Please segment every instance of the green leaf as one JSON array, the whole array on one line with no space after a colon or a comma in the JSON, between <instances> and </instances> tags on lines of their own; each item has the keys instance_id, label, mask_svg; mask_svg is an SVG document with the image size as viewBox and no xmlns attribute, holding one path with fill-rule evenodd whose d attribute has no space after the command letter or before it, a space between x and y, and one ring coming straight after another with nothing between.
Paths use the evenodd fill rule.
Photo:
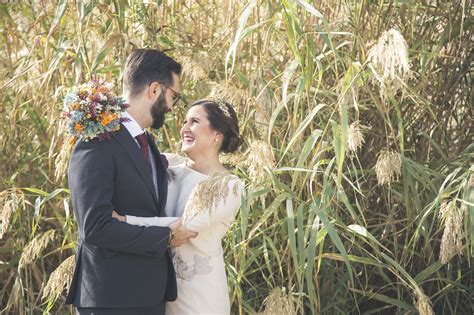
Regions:
<instances>
[{"instance_id":1,"label":"green leaf","mask_svg":"<svg viewBox=\"0 0 474 315\"><path fill-rule=\"evenodd\" d=\"M56 7L56 12L50 28L49 32L47 36L47 41L54 32L56 28L64 14L66 10L68 1L66 0L58 0Z\"/></svg>"},{"instance_id":2,"label":"green leaf","mask_svg":"<svg viewBox=\"0 0 474 315\"><path fill-rule=\"evenodd\" d=\"M329 220L326 214L326 209L322 209L314 203L310 206L317 214L320 218L330 237L332 241L341 254L343 258L347 268L352 286L354 286L354 282L352 269L347 252L338 234Z\"/></svg>"},{"instance_id":3,"label":"green leaf","mask_svg":"<svg viewBox=\"0 0 474 315\"><path fill-rule=\"evenodd\" d=\"M91 68L91 72L95 72L97 68L105 58L108 54L111 48L116 47L117 43L122 42L124 38L123 34L112 34L108 39L102 46L100 49L98 54L94 60L93 64Z\"/></svg>"}]
</instances>

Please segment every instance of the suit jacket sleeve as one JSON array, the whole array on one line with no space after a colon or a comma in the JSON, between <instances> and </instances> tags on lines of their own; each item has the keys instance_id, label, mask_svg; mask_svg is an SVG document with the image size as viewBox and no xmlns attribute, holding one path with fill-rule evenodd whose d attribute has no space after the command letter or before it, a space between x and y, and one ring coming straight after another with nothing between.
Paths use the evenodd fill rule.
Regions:
<instances>
[{"instance_id":1,"label":"suit jacket sleeve","mask_svg":"<svg viewBox=\"0 0 474 315\"><path fill-rule=\"evenodd\" d=\"M88 142L78 142L71 157L69 167L68 178L80 236L85 243L111 250L134 254L152 256L160 256L165 255L171 230L167 227L151 226L147 227L132 225L113 219L111 215L114 208L112 201L114 193L114 176L115 170L114 157L106 145L95 139Z\"/></svg>"}]
</instances>

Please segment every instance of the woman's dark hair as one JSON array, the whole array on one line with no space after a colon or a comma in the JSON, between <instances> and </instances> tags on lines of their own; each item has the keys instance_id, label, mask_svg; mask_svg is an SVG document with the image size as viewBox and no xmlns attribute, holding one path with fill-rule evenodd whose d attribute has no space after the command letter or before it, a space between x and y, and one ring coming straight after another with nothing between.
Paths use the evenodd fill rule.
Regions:
<instances>
[{"instance_id":1,"label":"woman's dark hair","mask_svg":"<svg viewBox=\"0 0 474 315\"><path fill-rule=\"evenodd\" d=\"M232 106L229 103L222 101L204 100L200 100L193 103L190 107L197 106L203 106L207 114L207 117L210 123L211 128L223 134L224 138L221 146L220 151L226 153L231 153L236 151L242 143L242 139L239 133L239 129L237 115Z\"/></svg>"},{"instance_id":2,"label":"woman's dark hair","mask_svg":"<svg viewBox=\"0 0 474 315\"><path fill-rule=\"evenodd\" d=\"M181 65L161 51L154 49L134 49L127 58L123 75L123 87L129 91L131 96L135 96L141 92L143 88L153 82L162 82L169 86L173 86L173 78L172 73L179 75L181 72Z\"/></svg>"}]
</instances>

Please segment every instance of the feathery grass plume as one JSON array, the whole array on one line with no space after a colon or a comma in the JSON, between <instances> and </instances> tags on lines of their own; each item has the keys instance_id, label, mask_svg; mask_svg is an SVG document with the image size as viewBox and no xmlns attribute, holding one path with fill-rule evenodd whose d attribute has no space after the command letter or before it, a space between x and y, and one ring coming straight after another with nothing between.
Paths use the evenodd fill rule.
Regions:
<instances>
[{"instance_id":1,"label":"feathery grass plume","mask_svg":"<svg viewBox=\"0 0 474 315\"><path fill-rule=\"evenodd\" d=\"M8 230L12 216L15 211L20 204L23 203L23 195L16 192L3 191L0 195L0 204L2 204L1 221L0 238L1 240Z\"/></svg>"},{"instance_id":2,"label":"feathery grass plume","mask_svg":"<svg viewBox=\"0 0 474 315\"><path fill-rule=\"evenodd\" d=\"M209 57L206 52L202 52L197 54L192 57L186 56L179 58L179 60L182 65L183 70L183 74L190 80L194 82L208 78L208 74L206 69L210 69L210 61Z\"/></svg>"},{"instance_id":3,"label":"feathery grass plume","mask_svg":"<svg viewBox=\"0 0 474 315\"><path fill-rule=\"evenodd\" d=\"M287 294L286 290L283 286L283 288L274 288L270 293L268 297L264 300L265 308L263 315L275 315L279 314L284 315L282 314L289 315L297 315L296 308L297 304L291 294Z\"/></svg>"},{"instance_id":4,"label":"feathery grass plume","mask_svg":"<svg viewBox=\"0 0 474 315\"><path fill-rule=\"evenodd\" d=\"M61 146L61 148L58 155L56 156L55 161L55 180L58 181L63 178L66 174L69 160L74 144L74 139L72 138L64 137L64 140Z\"/></svg>"},{"instance_id":5,"label":"feathery grass plume","mask_svg":"<svg viewBox=\"0 0 474 315\"><path fill-rule=\"evenodd\" d=\"M23 292L24 289L21 277L17 276L14 283L12 288L10 289L8 293L8 301L6 306L4 308L2 304L2 313L7 314L23 314L25 313L20 313L24 310L22 308L24 300Z\"/></svg>"},{"instance_id":6,"label":"feathery grass plume","mask_svg":"<svg viewBox=\"0 0 474 315\"><path fill-rule=\"evenodd\" d=\"M248 174L254 183L259 183L263 181L266 176L264 167L273 168L275 165L275 159L271 148L265 141L255 140L250 146L246 153L247 159L246 157L245 165L248 169Z\"/></svg>"},{"instance_id":7,"label":"feathery grass plume","mask_svg":"<svg viewBox=\"0 0 474 315\"><path fill-rule=\"evenodd\" d=\"M368 58L373 65L376 79L383 85L388 82L392 82L398 79L403 80L409 78L411 74L410 66L408 58L408 46L402 34L397 29L391 29L384 32L377 42L369 51Z\"/></svg>"},{"instance_id":8,"label":"feathery grass plume","mask_svg":"<svg viewBox=\"0 0 474 315\"><path fill-rule=\"evenodd\" d=\"M52 273L43 291L42 298L43 300L47 298L55 298L59 296L63 292L64 288L69 288L71 284L73 274L74 266L74 254L62 262Z\"/></svg>"},{"instance_id":9,"label":"feathery grass plume","mask_svg":"<svg viewBox=\"0 0 474 315\"><path fill-rule=\"evenodd\" d=\"M228 165L232 167L244 167L246 159L245 155L240 152L235 153L227 154L222 154L219 158L222 163Z\"/></svg>"},{"instance_id":10,"label":"feathery grass plume","mask_svg":"<svg viewBox=\"0 0 474 315\"><path fill-rule=\"evenodd\" d=\"M362 145L365 141L362 133L362 129L368 129L368 127L362 125L361 126L359 121L355 121L349 126L348 131L348 144L347 142L348 147L351 152L356 152Z\"/></svg>"},{"instance_id":11,"label":"feathery grass plume","mask_svg":"<svg viewBox=\"0 0 474 315\"><path fill-rule=\"evenodd\" d=\"M55 180L57 181L64 177L66 173L69 160L73 147L75 143L75 139L68 135L67 128L67 121L61 119L58 125L58 130L56 133L57 138L62 140L61 148L55 159Z\"/></svg>"},{"instance_id":12,"label":"feathery grass plume","mask_svg":"<svg viewBox=\"0 0 474 315\"><path fill-rule=\"evenodd\" d=\"M251 98L248 91L240 89L234 86L228 82L221 83L213 83L211 91L208 97L211 99L220 99L224 100L229 103L238 106L242 104L246 104Z\"/></svg>"},{"instance_id":13,"label":"feathery grass plume","mask_svg":"<svg viewBox=\"0 0 474 315\"><path fill-rule=\"evenodd\" d=\"M375 167L375 171L377 176L377 178L379 185L389 184L397 180L401 175L401 158L399 153L391 150L382 150L379 154Z\"/></svg>"},{"instance_id":14,"label":"feathery grass plume","mask_svg":"<svg viewBox=\"0 0 474 315\"><path fill-rule=\"evenodd\" d=\"M55 230L50 230L38 235L31 240L24 248L21 256L19 262L19 269L20 269L29 264L35 261L40 255L44 249L48 246L50 242L54 240L55 234Z\"/></svg>"},{"instance_id":15,"label":"feathery grass plume","mask_svg":"<svg viewBox=\"0 0 474 315\"><path fill-rule=\"evenodd\" d=\"M440 221L444 221L444 230L441 241L440 248L440 259L443 264L447 263L447 262L457 254L462 255L462 242L463 234L462 227L463 213L462 209L458 208L455 201L443 201L441 205L438 217Z\"/></svg>"},{"instance_id":16,"label":"feathery grass plume","mask_svg":"<svg viewBox=\"0 0 474 315\"><path fill-rule=\"evenodd\" d=\"M416 307L419 312L420 315L433 315L435 314L432 309L430 300L424 293L420 292L419 293L415 293L417 300Z\"/></svg>"}]
</instances>

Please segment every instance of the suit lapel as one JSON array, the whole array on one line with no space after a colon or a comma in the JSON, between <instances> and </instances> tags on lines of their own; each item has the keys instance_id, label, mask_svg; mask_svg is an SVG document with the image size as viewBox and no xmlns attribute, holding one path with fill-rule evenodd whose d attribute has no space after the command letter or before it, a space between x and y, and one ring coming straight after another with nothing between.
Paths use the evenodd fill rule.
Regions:
<instances>
[{"instance_id":1,"label":"suit lapel","mask_svg":"<svg viewBox=\"0 0 474 315\"><path fill-rule=\"evenodd\" d=\"M164 208L166 204L167 198L167 190L168 186L166 170L164 166L161 158L161 154L159 150L156 146L153 138L148 134L148 141L155 160L157 173L157 182L159 194L159 208L160 214L164 216Z\"/></svg>"},{"instance_id":2,"label":"suit lapel","mask_svg":"<svg viewBox=\"0 0 474 315\"><path fill-rule=\"evenodd\" d=\"M153 182L152 173L150 167L144 159L138 145L125 127L122 124L119 131L112 134L117 140L122 147L127 153L130 158L152 194L153 198L158 209L160 209L160 204L157 198Z\"/></svg>"}]
</instances>

